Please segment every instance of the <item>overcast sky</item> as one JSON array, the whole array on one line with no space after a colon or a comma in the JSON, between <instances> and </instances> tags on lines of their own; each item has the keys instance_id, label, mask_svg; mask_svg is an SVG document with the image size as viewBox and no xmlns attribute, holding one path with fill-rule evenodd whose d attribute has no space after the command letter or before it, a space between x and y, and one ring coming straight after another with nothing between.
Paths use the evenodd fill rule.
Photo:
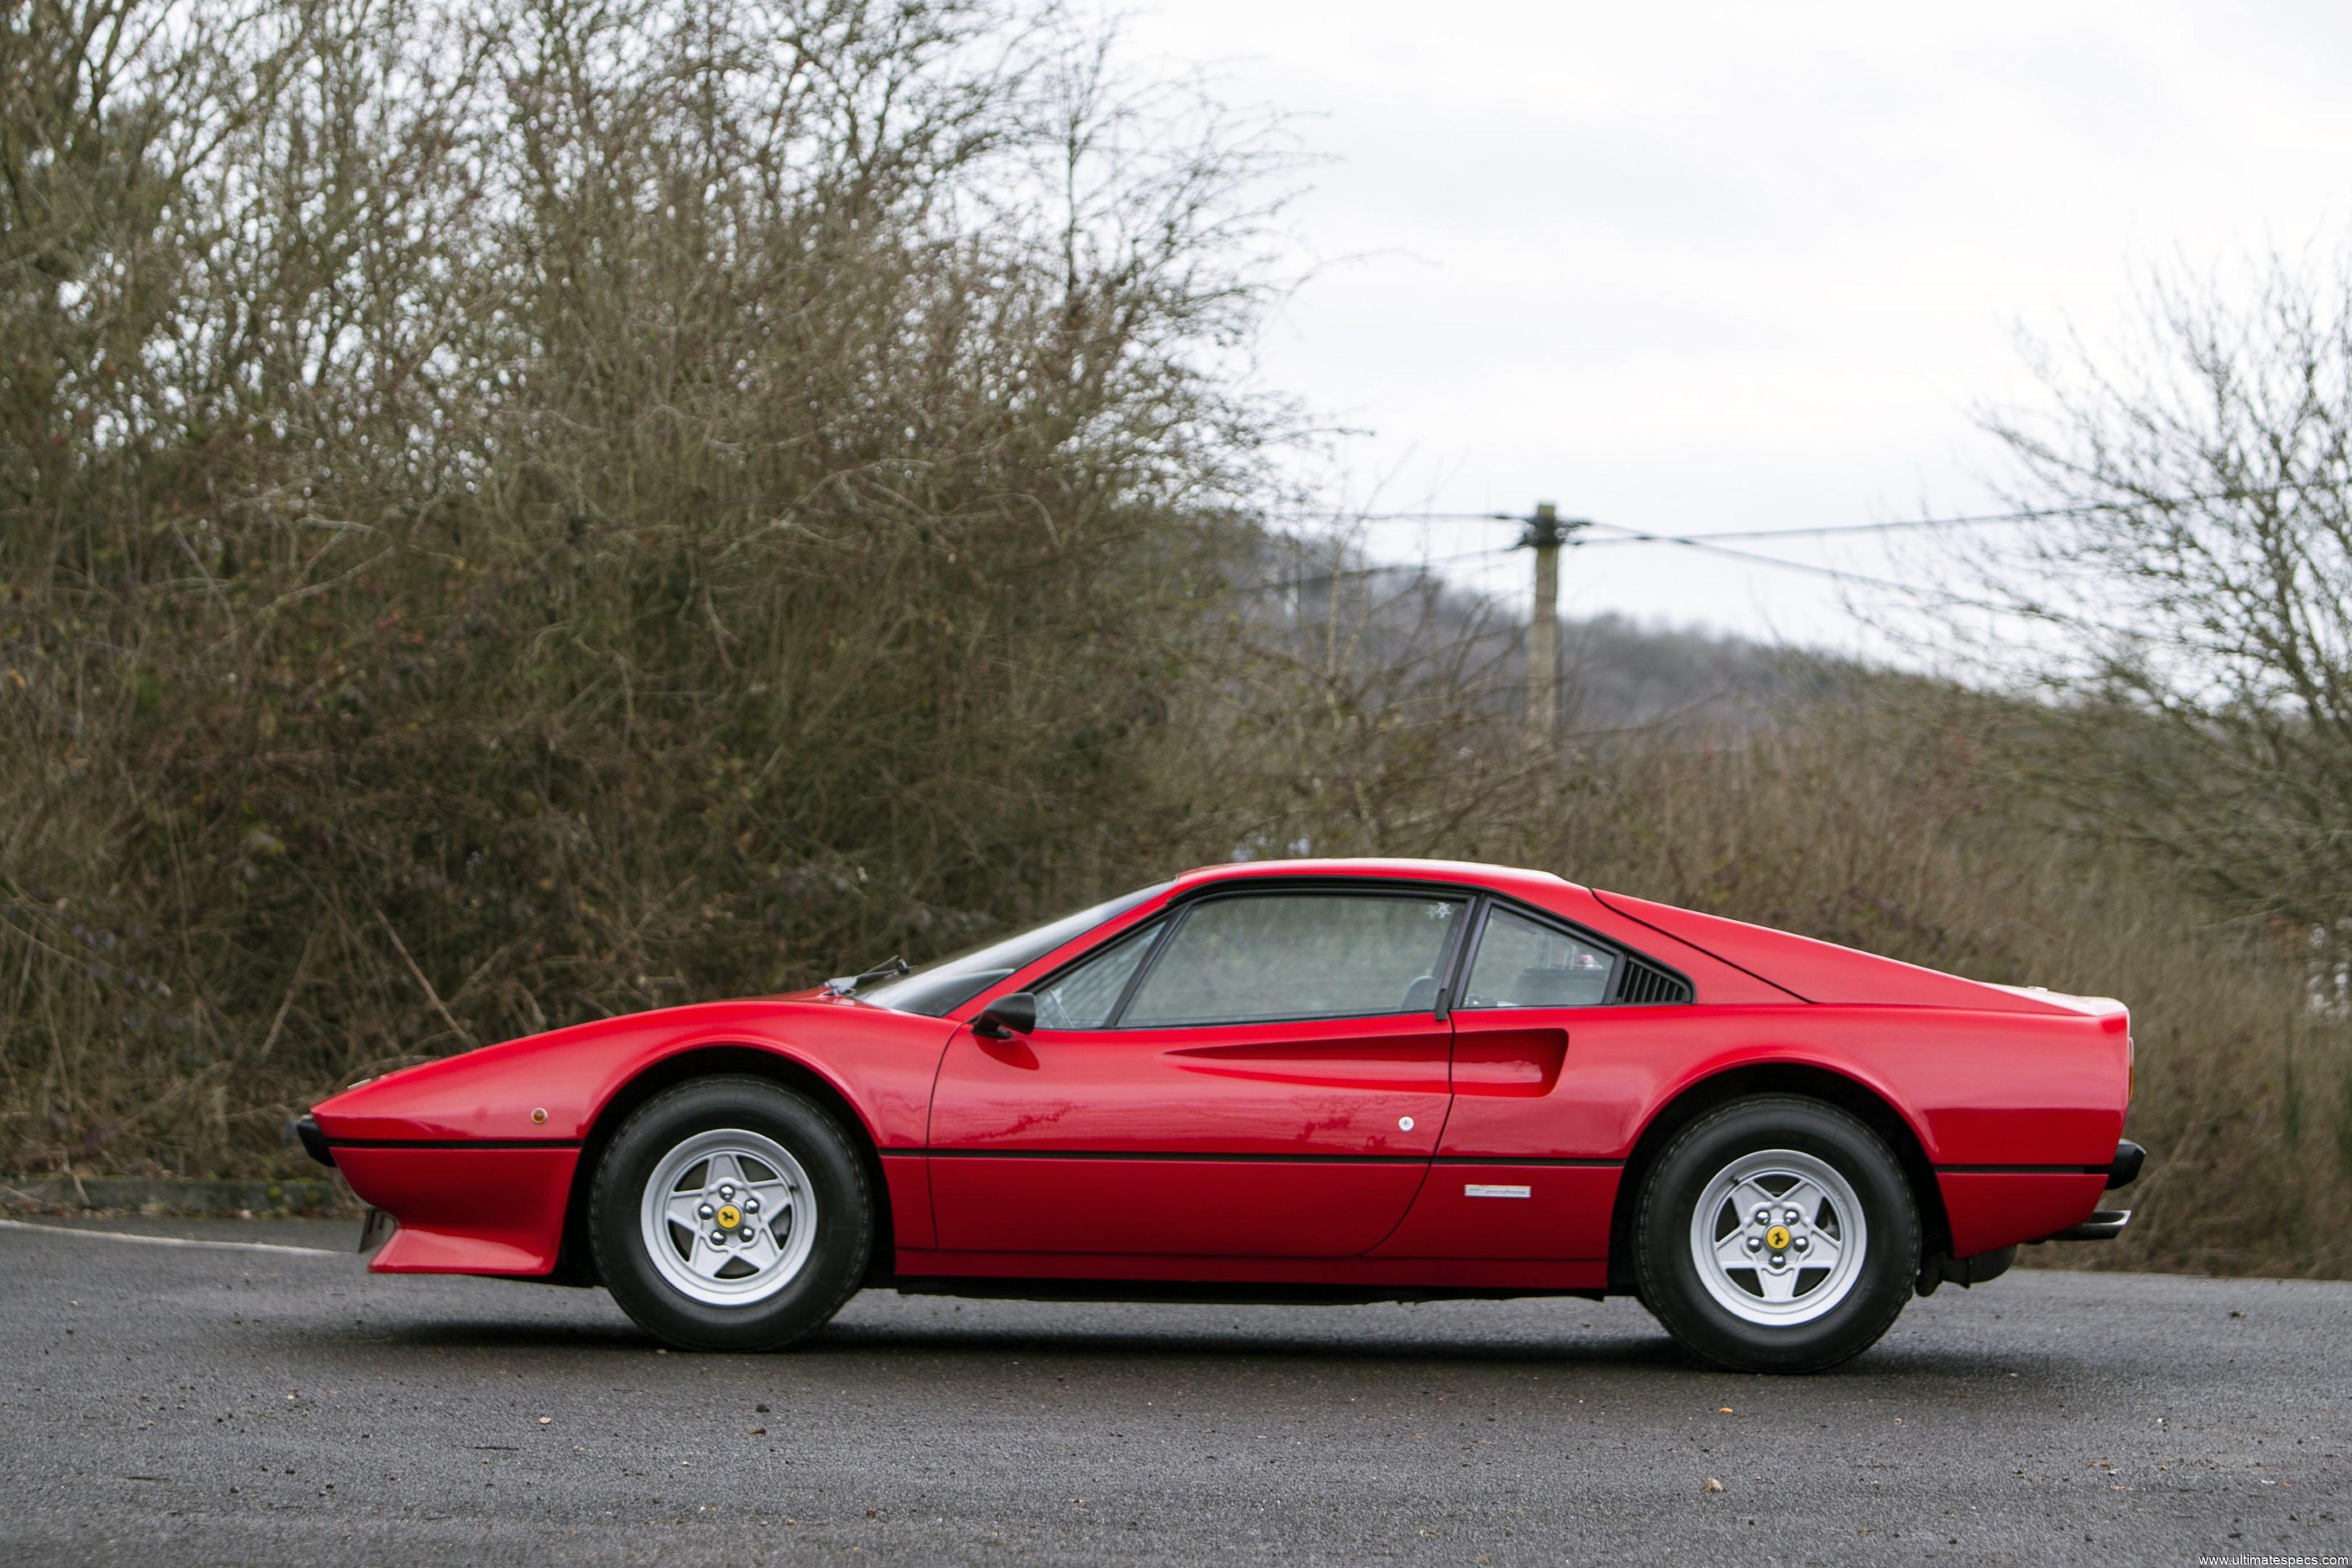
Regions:
<instances>
[{"instance_id":1,"label":"overcast sky","mask_svg":"<svg viewBox=\"0 0 2352 1568\"><path fill-rule=\"evenodd\" d=\"M1807 526L1987 509L1992 454L1972 426L1975 408L2031 396L2017 335L2116 331L2153 267L2227 265L2273 246L2325 258L2344 234L2352 134L2352 6L2219 4L1723 6L1309 0L1171 0L1131 15L1128 37L1143 56L1219 65L1229 98L1289 108L1319 166L1290 222L1315 256L1357 258L1322 271L1276 322L1265 346L1265 374L1369 436L1346 448L1355 496L1396 507L1521 511L1541 498L1573 514L1658 532ZM1563 567L1563 607L1853 647L1834 584L1661 545L1571 552ZM1441 556L1508 542L1507 526L1402 522L1380 526L1374 543L1388 557ZM1762 546L1790 557L1879 574L1900 567L1868 542ZM1447 568L1524 595L1525 554Z\"/></svg>"}]
</instances>

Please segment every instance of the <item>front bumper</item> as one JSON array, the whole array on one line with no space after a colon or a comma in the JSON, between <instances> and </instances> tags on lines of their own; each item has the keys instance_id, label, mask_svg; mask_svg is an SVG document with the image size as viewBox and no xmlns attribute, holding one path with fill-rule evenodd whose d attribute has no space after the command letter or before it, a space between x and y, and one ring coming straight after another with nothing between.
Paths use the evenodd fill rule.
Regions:
<instances>
[{"instance_id":1,"label":"front bumper","mask_svg":"<svg viewBox=\"0 0 2352 1568\"><path fill-rule=\"evenodd\" d=\"M288 1131L290 1137L299 1143L309 1156L320 1165L333 1168L336 1163L331 1150L314 1116L306 1114L289 1121Z\"/></svg>"},{"instance_id":2,"label":"front bumper","mask_svg":"<svg viewBox=\"0 0 2352 1568\"><path fill-rule=\"evenodd\" d=\"M370 1262L373 1272L436 1272L544 1277L556 1268L580 1149L571 1144L524 1147L449 1144L429 1147L391 1147L347 1143L337 1146L338 1167L362 1201L397 1218L397 1227Z\"/></svg>"}]
</instances>

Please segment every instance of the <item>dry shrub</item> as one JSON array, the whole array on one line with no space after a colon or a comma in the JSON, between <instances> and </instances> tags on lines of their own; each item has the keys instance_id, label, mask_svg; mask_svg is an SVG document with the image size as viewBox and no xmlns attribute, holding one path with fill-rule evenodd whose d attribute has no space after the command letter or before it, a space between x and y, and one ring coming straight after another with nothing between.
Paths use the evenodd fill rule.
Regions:
<instances>
[{"instance_id":1,"label":"dry shrub","mask_svg":"<svg viewBox=\"0 0 2352 1568\"><path fill-rule=\"evenodd\" d=\"M0 327L0 1164L229 1171L270 1159L282 1116L354 1075L585 1016L810 983L844 963L951 945L1095 884L1136 877L1142 747L1265 458L1288 416L1225 374L1265 296L1255 197L1272 144L1177 85L1121 83L1093 38L984 0L423 4L299 0L41 1L5 12Z\"/></svg>"}]
</instances>

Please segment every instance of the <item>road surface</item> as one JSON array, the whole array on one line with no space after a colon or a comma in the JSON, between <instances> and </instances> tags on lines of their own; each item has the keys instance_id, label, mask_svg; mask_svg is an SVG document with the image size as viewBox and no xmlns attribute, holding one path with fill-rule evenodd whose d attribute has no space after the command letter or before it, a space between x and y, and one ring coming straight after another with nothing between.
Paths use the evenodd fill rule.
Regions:
<instances>
[{"instance_id":1,"label":"road surface","mask_svg":"<svg viewBox=\"0 0 2352 1568\"><path fill-rule=\"evenodd\" d=\"M601 1293L471 1279L367 1277L346 1224L149 1221L0 1226L0 1562L666 1563L2187 1563L2261 1553L2352 1554L2352 1285L2019 1271L1988 1286L1915 1302L1881 1346L1840 1373L1792 1380L1718 1373L1685 1362L1635 1304L1546 1300L1321 1309L996 1304L866 1293L805 1349L759 1358L661 1353ZM237 1245L164 1246L85 1233L99 1229Z\"/></svg>"}]
</instances>

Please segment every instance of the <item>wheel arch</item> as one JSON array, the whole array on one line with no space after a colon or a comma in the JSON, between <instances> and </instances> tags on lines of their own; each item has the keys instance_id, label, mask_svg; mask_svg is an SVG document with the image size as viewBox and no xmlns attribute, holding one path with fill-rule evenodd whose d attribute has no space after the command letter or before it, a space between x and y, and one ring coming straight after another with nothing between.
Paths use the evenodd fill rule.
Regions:
<instances>
[{"instance_id":1,"label":"wheel arch","mask_svg":"<svg viewBox=\"0 0 2352 1568\"><path fill-rule=\"evenodd\" d=\"M587 1231L588 1194L605 1149L631 1114L661 1092L698 1078L730 1075L761 1078L801 1094L832 1112L848 1133L866 1175L875 1204L875 1237L865 1284L885 1281L895 1272L895 1234L889 1191L873 1131L845 1094L821 1073L773 1047L730 1042L699 1043L649 1062L615 1089L597 1110L582 1144L566 1204L562 1240L553 1280L583 1286L600 1283Z\"/></svg>"},{"instance_id":2,"label":"wheel arch","mask_svg":"<svg viewBox=\"0 0 2352 1568\"><path fill-rule=\"evenodd\" d=\"M1855 1116L1885 1141L1903 1169L1919 1207L1923 1257L1930 1257L1948 1247L1949 1225L1939 1187L1919 1137L1904 1115L1878 1090L1853 1077L1816 1064L1779 1060L1741 1063L1686 1085L1655 1112L1639 1135L1622 1170L1613 1205L1610 1235L1609 1289L1630 1292L1633 1288L1631 1243L1634 1208L1652 1165L1676 1134L1694 1121L1722 1105L1761 1094L1791 1094L1820 1100Z\"/></svg>"}]
</instances>

